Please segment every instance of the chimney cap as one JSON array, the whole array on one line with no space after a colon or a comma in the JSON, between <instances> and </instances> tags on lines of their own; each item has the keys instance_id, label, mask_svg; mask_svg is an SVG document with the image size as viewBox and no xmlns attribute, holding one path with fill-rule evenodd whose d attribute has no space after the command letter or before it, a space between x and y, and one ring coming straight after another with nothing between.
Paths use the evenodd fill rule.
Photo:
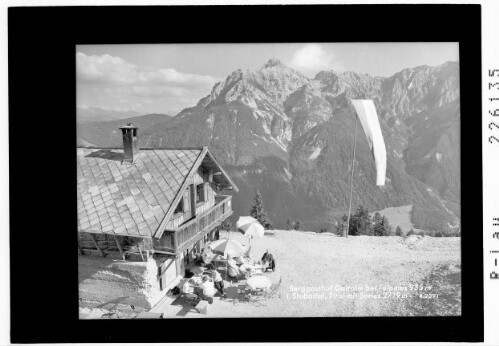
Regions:
<instances>
[{"instance_id":1,"label":"chimney cap","mask_svg":"<svg viewBox=\"0 0 499 346\"><path fill-rule=\"evenodd\" d=\"M118 128L121 129L137 129L137 127L131 123L127 123L127 124L120 127Z\"/></svg>"}]
</instances>

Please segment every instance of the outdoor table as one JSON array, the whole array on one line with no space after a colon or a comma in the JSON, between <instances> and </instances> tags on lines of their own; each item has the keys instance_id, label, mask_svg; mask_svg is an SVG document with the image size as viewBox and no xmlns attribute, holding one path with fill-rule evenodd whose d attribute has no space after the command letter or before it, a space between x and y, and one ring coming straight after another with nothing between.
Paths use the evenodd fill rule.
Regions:
<instances>
[{"instance_id":1,"label":"outdoor table","mask_svg":"<svg viewBox=\"0 0 499 346\"><path fill-rule=\"evenodd\" d=\"M215 266L220 267L225 267L227 265L227 261L223 256L219 255L217 255L212 261Z\"/></svg>"},{"instance_id":2,"label":"outdoor table","mask_svg":"<svg viewBox=\"0 0 499 346\"><path fill-rule=\"evenodd\" d=\"M264 269L263 265L259 264L255 264L252 268L251 274L253 275L258 274L263 274L263 269Z\"/></svg>"},{"instance_id":3,"label":"outdoor table","mask_svg":"<svg viewBox=\"0 0 499 346\"><path fill-rule=\"evenodd\" d=\"M206 269L203 267L199 267L197 266L190 269L190 270L193 274L198 275L202 274Z\"/></svg>"},{"instance_id":4,"label":"outdoor table","mask_svg":"<svg viewBox=\"0 0 499 346\"><path fill-rule=\"evenodd\" d=\"M266 289L270 288L271 284L271 281L265 276L254 276L247 279L247 286L248 286L253 290Z\"/></svg>"}]
</instances>

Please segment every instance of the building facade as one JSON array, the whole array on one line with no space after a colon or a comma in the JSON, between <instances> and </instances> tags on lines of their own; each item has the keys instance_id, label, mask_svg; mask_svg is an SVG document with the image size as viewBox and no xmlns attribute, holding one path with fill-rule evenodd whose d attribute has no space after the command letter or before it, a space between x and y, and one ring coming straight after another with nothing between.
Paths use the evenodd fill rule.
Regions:
<instances>
[{"instance_id":1,"label":"building facade","mask_svg":"<svg viewBox=\"0 0 499 346\"><path fill-rule=\"evenodd\" d=\"M105 307L106 302L123 297L120 301L121 306L134 306L133 302L150 301L139 305L146 309L152 305L183 277L187 268L192 264L193 253L199 252L206 242L215 238L218 228L232 213L231 196L222 194L223 190L237 190L236 186L216 160L208 148L156 149L138 149L137 128L130 124L121 128L124 148L77 148L78 244L80 284L80 305ZM100 296L99 278L108 277L102 285L110 288ZM143 295L133 292L133 281L144 291ZM119 274L112 276L113 269L122 274L123 280L118 280ZM113 282L120 282L113 295Z\"/></svg>"}]
</instances>

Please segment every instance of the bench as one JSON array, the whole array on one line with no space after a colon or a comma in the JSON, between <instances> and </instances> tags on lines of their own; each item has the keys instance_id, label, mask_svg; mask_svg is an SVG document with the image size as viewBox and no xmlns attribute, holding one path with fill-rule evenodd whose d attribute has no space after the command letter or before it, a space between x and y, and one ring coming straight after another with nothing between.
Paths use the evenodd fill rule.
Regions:
<instances>
[{"instance_id":1,"label":"bench","mask_svg":"<svg viewBox=\"0 0 499 346\"><path fill-rule=\"evenodd\" d=\"M207 315L208 313L208 305L209 305L208 301L204 300L201 300L195 307L199 312L201 314Z\"/></svg>"}]
</instances>

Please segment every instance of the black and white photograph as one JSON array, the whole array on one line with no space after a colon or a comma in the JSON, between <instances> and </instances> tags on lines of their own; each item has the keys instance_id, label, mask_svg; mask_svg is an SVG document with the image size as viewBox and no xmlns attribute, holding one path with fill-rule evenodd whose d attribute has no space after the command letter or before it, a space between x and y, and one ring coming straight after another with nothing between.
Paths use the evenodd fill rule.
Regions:
<instances>
[{"instance_id":1,"label":"black and white photograph","mask_svg":"<svg viewBox=\"0 0 499 346\"><path fill-rule=\"evenodd\" d=\"M75 47L76 75L76 183L77 197L78 275L78 306L80 319L159 319L269 317L408 317L461 316L461 111L459 42L334 42L275 43L81 44Z\"/></svg>"},{"instance_id":2,"label":"black and white photograph","mask_svg":"<svg viewBox=\"0 0 499 346\"><path fill-rule=\"evenodd\" d=\"M193 1L184 4L168 0L134 4L134 0L67 4L6 1L8 49L0 51L9 62L3 78L7 85L5 134L0 137L0 154L6 154L8 184L0 196L8 200L1 243L7 245L0 258L7 270L2 273L0 311L8 324L0 343L268 343L406 343L482 342L492 346L497 339L498 218L494 180L497 172L497 115L499 67L487 43L491 40L495 3L479 0L474 4L409 4L361 4L357 2L306 4L303 0L235 3Z\"/></svg>"}]
</instances>

